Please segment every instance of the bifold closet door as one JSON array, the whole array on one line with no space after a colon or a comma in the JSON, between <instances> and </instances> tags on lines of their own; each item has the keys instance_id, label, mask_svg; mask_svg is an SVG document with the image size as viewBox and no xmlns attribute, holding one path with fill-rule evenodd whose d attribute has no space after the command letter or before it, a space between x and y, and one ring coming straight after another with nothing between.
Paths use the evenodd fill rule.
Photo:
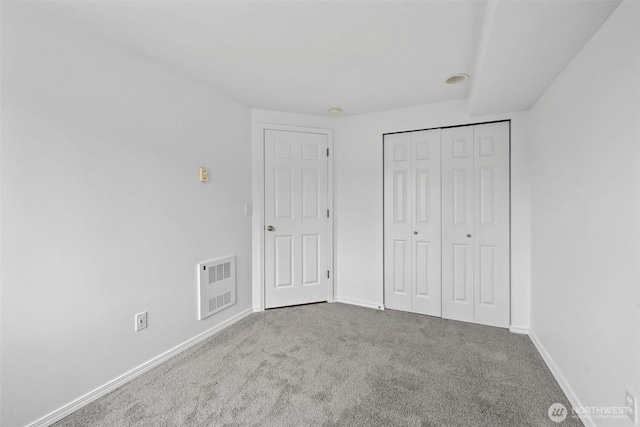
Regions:
<instances>
[{"instance_id":1,"label":"bifold closet door","mask_svg":"<svg viewBox=\"0 0 640 427\"><path fill-rule=\"evenodd\" d=\"M385 248L385 306L389 308L436 316L441 316L441 240L440 225L441 219L440 196L440 129L386 135L384 141L385 175L384 180Z\"/></svg>"},{"instance_id":2,"label":"bifold closet door","mask_svg":"<svg viewBox=\"0 0 640 427\"><path fill-rule=\"evenodd\" d=\"M442 133L442 218L442 288L443 294L442 303L443 317L470 322L474 322L473 278L473 211L473 157L473 126L444 129Z\"/></svg>"},{"instance_id":3,"label":"bifold closet door","mask_svg":"<svg viewBox=\"0 0 640 427\"><path fill-rule=\"evenodd\" d=\"M440 145L441 133L440 129L412 132L413 165L412 170L412 239L412 312L436 316L441 316L441 198Z\"/></svg>"},{"instance_id":4,"label":"bifold closet door","mask_svg":"<svg viewBox=\"0 0 640 427\"><path fill-rule=\"evenodd\" d=\"M510 198L509 194L510 182L509 169L510 133L508 121L474 126L475 152L474 163L474 203L475 207L474 224L474 273L475 307L474 319L475 323L504 327L509 327L510 323Z\"/></svg>"},{"instance_id":5,"label":"bifold closet door","mask_svg":"<svg viewBox=\"0 0 640 427\"><path fill-rule=\"evenodd\" d=\"M442 315L447 318L503 327L509 327L509 276L509 122L498 122L489 124L443 129L442 135Z\"/></svg>"},{"instance_id":6,"label":"bifold closet door","mask_svg":"<svg viewBox=\"0 0 640 427\"><path fill-rule=\"evenodd\" d=\"M385 306L392 309L411 311L411 209L410 205L411 185L411 137L410 133L385 135L384 141L384 270Z\"/></svg>"}]
</instances>

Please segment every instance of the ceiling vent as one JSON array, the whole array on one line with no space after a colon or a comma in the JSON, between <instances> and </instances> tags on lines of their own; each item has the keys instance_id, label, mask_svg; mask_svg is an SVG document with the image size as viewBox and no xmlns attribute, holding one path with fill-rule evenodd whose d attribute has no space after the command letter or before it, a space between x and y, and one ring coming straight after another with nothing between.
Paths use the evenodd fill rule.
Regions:
<instances>
[{"instance_id":1,"label":"ceiling vent","mask_svg":"<svg viewBox=\"0 0 640 427\"><path fill-rule=\"evenodd\" d=\"M449 76L445 81L445 83L450 85L457 84L461 83L469 79L469 75L464 73L459 73Z\"/></svg>"}]
</instances>

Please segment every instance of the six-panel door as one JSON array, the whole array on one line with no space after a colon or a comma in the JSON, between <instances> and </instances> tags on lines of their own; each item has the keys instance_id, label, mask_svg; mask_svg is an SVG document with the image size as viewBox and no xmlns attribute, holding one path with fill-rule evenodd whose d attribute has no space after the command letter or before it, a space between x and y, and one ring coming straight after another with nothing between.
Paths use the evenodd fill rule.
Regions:
<instances>
[{"instance_id":1,"label":"six-panel door","mask_svg":"<svg viewBox=\"0 0 640 427\"><path fill-rule=\"evenodd\" d=\"M509 275L509 126L508 121L488 124L444 129L442 133L442 227L443 242L442 251L442 316L446 318L504 327L509 327L509 306L510 302Z\"/></svg>"},{"instance_id":2,"label":"six-panel door","mask_svg":"<svg viewBox=\"0 0 640 427\"><path fill-rule=\"evenodd\" d=\"M385 233L384 260L385 306L389 308L406 311L411 311L411 260L412 242L411 235L412 218L410 198L412 194L411 176L412 172L412 145L410 133L385 135L384 142L384 227Z\"/></svg>"},{"instance_id":3,"label":"six-panel door","mask_svg":"<svg viewBox=\"0 0 640 427\"><path fill-rule=\"evenodd\" d=\"M443 317L458 320L474 322L473 273L473 200L473 166L474 162L473 135L473 126L446 129L442 131L442 261L443 274L442 281L442 301Z\"/></svg>"},{"instance_id":4,"label":"six-panel door","mask_svg":"<svg viewBox=\"0 0 640 427\"><path fill-rule=\"evenodd\" d=\"M474 234L473 238L474 250L474 289L475 305L474 322L494 326L508 327L510 323L510 263L509 154L509 123L499 122L474 126L474 207Z\"/></svg>"},{"instance_id":5,"label":"six-panel door","mask_svg":"<svg viewBox=\"0 0 640 427\"><path fill-rule=\"evenodd\" d=\"M328 229L327 206L328 195L327 154L328 138L326 134L321 134L274 130L264 130L265 180L265 307L269 308L323 301L328 300Z\"/></svg>"},{"instance_id":6,"label":"six-panel door","mask_svg":"<svg viewBox=\"0 0 640 427\"><path fill-rule=\"evenodd\" d=\"M441 197L440 166L440 145L441 133L440 129L424 131L411 132L412 148L412 225L412 311L417 313L435 316L441 316Z\"/></svg>"},{"instance_id":7,"label":"six-panel door","mask_svg":"<svg viewBox=\"0 0 640 427\"><path fill-rule=\"evenodd\" d=\"M441 287L440 266L440 129L428 131L386 135L384 140L385 172L384 204L385 232L385 304L388 308L439 316L441 312L440 291Z\"/></svg>"},{"instance_id":8,"label":"six-panel door","mask_svg":"<svg viewBox=\"0 0 640 427\"><path fill-rule=\"evenodd\" d=\"M509 327L509 122L384 135L385 307L502 327Z\"/></svg>"}]
</instances>

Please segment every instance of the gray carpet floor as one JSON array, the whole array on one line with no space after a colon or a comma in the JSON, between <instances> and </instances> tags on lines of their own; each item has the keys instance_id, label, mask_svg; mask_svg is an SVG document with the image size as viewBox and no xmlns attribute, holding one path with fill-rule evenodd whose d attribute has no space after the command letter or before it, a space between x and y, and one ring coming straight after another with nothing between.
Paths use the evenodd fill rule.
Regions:
<instances>
[{"instance_id":1,"label":"gray carpet floor","mask_svg":"<svg viewBox=\"0 0 640 427\"><path fill-rule=\"evenodd\" d=\"M568 401L527 336L513 334L502 329L389 310L381 311L336 303L326 303L278 309L253 314L56 423L55 427L78 426L221 426L225 425L300 426L582 426L582 422L570 416L560 424L551 421L546 414L550 405L559 402L570 408Z\"/></svg>"}]
</instances>

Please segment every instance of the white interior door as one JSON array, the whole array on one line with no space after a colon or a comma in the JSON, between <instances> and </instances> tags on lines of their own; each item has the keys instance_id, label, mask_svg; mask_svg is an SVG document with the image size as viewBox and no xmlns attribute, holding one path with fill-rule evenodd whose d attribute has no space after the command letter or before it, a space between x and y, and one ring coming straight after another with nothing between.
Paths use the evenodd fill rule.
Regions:
<instances>
[{"instance_id":1,"label":"white interior door","mask_svg":"<svg viewBox=\"0 0 640 427\"><path fill-rule=\"evenodd\" d=\"M391 309L411 311L412 285L411 259L412 245L412 225L410 196L412 196L412 140L411 133L385 135L384 140L384 247L384 286L385 306Z\"/></svg>"},{"instance_id":2,"label":"white interior door","mask_svg":"<svg viewBox=\"0 0 640 427\"><path fill-rule=\"evenodd\" d=\"M327 159L328 135L322 134L275 130L265 130L264 139L265 179L265 307L269 308L324 301L328 301L328 257L329 253L328 212L328 163Z\"/></svg>"},{"instance_id":3,"label":"white interior door","mask_svg":"<svg viewBox=\"0 0 640 427\"><path fill-rule=\"evenodd\" d=\"M385 238L385 306L389 308L437 316L441 316L440 201L440 129L435 130L385 135L384 142L385 172L384 180Z\"/></svg>"},{"instance_id":4,"label":"white interior door","mask_svg":"<svg viewBox=\"0 0 640 427\"><path fill-rule=\"evenodd\" d=\"M510 272L509 205L509 122L499 122L474 126L475 151L474 162L474 234L473 238L475 263L474 270L475 313L474 322L478 323L503 327L508 327L510 323Z\"/></svg>"},{"instance_id":5,"label":"white interior door","mask_svg":"<svg viewBox=\"0 0 640 427\"><path fill-rule=\"evenodd\" d=\"M443 129L442 134L442 279L442 315L447 318L503 327L509 327L510 294L509 201L509 125L507 121L489 124Z\"/></svg>"},{"instance_id":6,"label":"white interior door","mask_svg":"<svg viewBox=\"0 0 640 427\"><path fill-rule=\"evenodd\" d=\"M411 196L412 210L412 285L411 312L436 316L441 316L441 193L440 170L440 145L441 133L440 129L412 132L412 177Z\"/></svg>"},{"instance_id":7,"label":"white interior door","mask_svg":"<svg viewBox=\"0 0 640 427\"><path fill-rule=\"evenodd\" d=\"M474 140L472 126L442 129L442 289L442 317L470 322L474 322L474 299L473 295L474 275L473 227L474 223L473 212Z\"/></svg>"}]
</instances>

